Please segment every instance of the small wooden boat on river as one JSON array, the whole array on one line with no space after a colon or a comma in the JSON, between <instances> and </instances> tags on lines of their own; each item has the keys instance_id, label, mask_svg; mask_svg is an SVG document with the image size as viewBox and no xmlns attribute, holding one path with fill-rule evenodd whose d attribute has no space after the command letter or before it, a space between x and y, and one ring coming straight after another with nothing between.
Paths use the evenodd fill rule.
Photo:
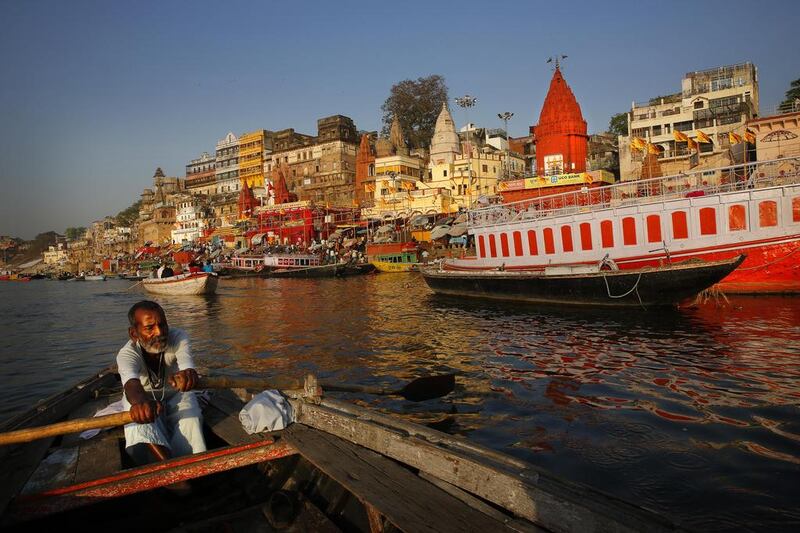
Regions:
<instances>
[{"instance_id":1,"label":"small wooden boat on river","mask_svg":"<svg viewBox=\"0 0 800 533\"><path fill-rule=\"evenodd\" d=\"M165 295L196 295L213 294L217 288L218 282L218 277L215 273L200 272L195 273L183 274L160 279L154 278L143 279L141 282L144 289L151 293Z\"/></svg>"},{"instance_id":2,"label":"small wooden boat on river","mask_svg":"<svg viewBox=\"0 0 800 533\"><path fill-rule=\"evenodd\" d=\"M333 263L329 264L303 267L297 267L272 270L267 277L276 278L312 278L335 277L345 268L345 264L341 263Z\"/></svg>"},{"instance_id":3,"label":"small wooden boat on river","mask_svg":"<svg viewBox=\"0 0 800 533\"><path fill-rule=\"evenodd\" d=\"M508 531L575 531L654 532L675 531L675 525L651 512L556 477L539 468L472 442L324 396L312 378L302 388L287 391L298 420L281 431L248 435L243 429L237 414L251 395L246 389L215 389L204 412L208 451L139 467L129 464L120 426L85 441L73 434L0 447L0 518L3 528L28 532L70 528L110 531L360 531L485 532ZM89 416L121 396L119 375L109 368L0 426L2 432ZM168 492L169 485L190 480L191 492L181 496Z\"/></svg>"},{"instance_id":4,"label":"small wooden boat on river","mask_svg":"<svg viewBox=\"0 0 800 533\"><path fill-rule=\"evenodd\" d=\"M106 281L107 278L106 275L101 274L99 275L88 275L84 276L85 281Z\"/></svg>"},{"instance_id":5,"label":"small wooden boat on river","mask_svg":"<svg viewBox=\"0 0 800 533\"><path fill-rule=\"evenodd\" d=\"M367 256L370 262L379 272L406 272L417 270L419 264L417 243L413 242L398 242L396 243L370 243L367 247Z\"/></svg>"},{"instance_id":6,"label":"small wooden boat on river","mask_svg":"<svg viewBox=\"0 0 800 533\"><path fill-rule=\"evenodd\" d=\"M744 254L731 259L710 262L690 261L649 268L621 270L602 270L600 265L590 265L560 266L533 271L527 270L493 270L467 271L448 268L449 263L444 261L438 266L423 268L422 274L426 282L434 292L447 295L488 298L550 304L570 305L621 306L661 306L676 305L719 282L738 267L745 259Z\"/></svg>"}]
</instances>

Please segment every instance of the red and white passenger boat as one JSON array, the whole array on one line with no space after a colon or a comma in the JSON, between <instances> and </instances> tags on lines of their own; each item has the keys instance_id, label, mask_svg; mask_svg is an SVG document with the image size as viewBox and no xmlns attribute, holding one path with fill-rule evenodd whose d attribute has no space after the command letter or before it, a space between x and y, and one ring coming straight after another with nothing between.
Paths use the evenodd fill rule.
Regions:
<instances>
[{"instance_id":1,"label":"red and white passenger boat","mask_svg":"<svg viewBox=\"0 0 800 533\"><path fill-rule=\"evenodd\" d=\"M475 236L477 257L445 260L443 270L540 270L551 266L606 263L623 270L668 264L696 258L707 261L723 260L745 253L746 261L719 284L724 291L735 293L800 293L800 158L793 157L681 174L529 199L523 201L472 210L469 214L469 233Z\"/></svg>"}]
</instances>

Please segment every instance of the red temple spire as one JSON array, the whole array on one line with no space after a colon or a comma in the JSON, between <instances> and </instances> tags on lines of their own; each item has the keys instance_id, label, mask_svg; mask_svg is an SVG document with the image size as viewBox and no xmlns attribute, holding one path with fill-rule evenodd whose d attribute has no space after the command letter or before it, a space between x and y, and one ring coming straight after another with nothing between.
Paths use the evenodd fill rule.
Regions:
<instances>
[{"instance_id":1,"label":"red temple spire","mask_svg":"<svg viewBox=\"0 0 800 533\"><path fill-rule=\"evenodd\" d=\"M540 115L538 125L531 128L536 144L537 172L539 176L564 173L585 172L587 152L587 125L583 117L579 104L557 65L554 72Z\"/></svg>"},{"instance_id":2,"label":"red temple spire","mask_svg":"<svg viewBox=\"0 0 800 533\"><path fill-rule=\"evenodd\" d=\"M250 218L255 214L254 210L257 205L257 203L252 191L245 180L241 188L238 202L239 218L241 220Z\"/></svg>"}]
</instances>

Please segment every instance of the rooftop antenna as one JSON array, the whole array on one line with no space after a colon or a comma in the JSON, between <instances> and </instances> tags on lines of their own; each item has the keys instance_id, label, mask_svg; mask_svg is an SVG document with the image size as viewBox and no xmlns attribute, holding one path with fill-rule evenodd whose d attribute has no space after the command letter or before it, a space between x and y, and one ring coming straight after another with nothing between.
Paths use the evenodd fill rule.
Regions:
<instances>
[{"instance_id":1,"label":"rooftop antenna","mask_svg":"<svg viewBox=\"0 0 800 533\"><path fill-rule=\"evenodd\" d=\"M555 69L559 69L560 65L560 61L567 58L569 56L565 55L555 55L557 56L552 56L547 59L546 63L551 63L555 60Z\"/></svg>"}]
</instances>

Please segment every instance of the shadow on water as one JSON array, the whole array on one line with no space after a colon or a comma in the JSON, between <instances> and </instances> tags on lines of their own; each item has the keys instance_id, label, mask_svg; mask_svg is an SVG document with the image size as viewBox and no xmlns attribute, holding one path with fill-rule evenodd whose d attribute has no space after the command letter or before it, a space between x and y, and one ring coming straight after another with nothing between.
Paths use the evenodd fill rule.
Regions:
<instances>
[{"instance_id":1,"label":"shadow on water","mask_svg":"<svg viewBox=\"0 0 800 533\"><path fill-rule=\"evenodd\" d=\"M458 372L457 391L446 397L416 404L396 398L350 394L347 399L396 413L524 458L557 474L655 509L701 530L750 529L788 530L799 521L795 486L800 473L800 298L733 298L731 306L672 309L592 309L539 306L433 296L416 274L397 274L330 280L254 279L222 280L215 297L155 298L118 281L102 284L45 282L0 286L1 358L0 416L7 416L109 364L127 337L126 309L138 299L153 298L165 307L171 325L189 330L197 363L211 373L235 376L296 377L314 371L321 379L398 388L417 376Z\"/></svg>"}]
</instances>

